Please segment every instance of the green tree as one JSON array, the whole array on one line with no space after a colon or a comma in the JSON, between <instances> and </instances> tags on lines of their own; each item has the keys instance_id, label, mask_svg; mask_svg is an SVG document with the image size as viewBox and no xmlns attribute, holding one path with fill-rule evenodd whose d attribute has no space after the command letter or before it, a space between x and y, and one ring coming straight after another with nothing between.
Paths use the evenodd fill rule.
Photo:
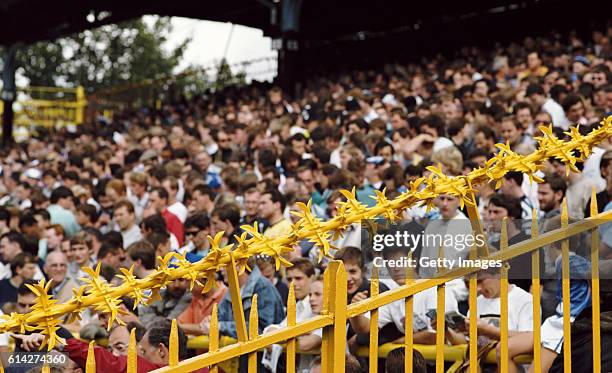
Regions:
<instances>
[{"instance_id":1,"label":"green tree","mask_svg":"<svg viewBox=\"0 0 612 373\"><path fill-rule=\"evenodd\" d=\"M170 50L164 49L168 34L173 30L169 18L157 17L152 24L147 24L142 18L117 24L106 25L96 29L86 31L50 42L40 42L25 48L18 54L18 61L24 76L29 79L31 85L41 85L52 86L57 85L84 86L89 93L101 89L139 82L148 79L156 79L162 76L171 75L181 59L189 40L184 40L179 46Z\"/></svg>"}]
</instances>

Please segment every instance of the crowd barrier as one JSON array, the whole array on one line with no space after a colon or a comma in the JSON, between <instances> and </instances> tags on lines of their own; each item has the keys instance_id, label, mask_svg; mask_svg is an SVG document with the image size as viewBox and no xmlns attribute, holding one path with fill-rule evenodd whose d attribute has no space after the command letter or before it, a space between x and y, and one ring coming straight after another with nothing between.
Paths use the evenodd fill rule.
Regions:
<instances>
[{"instance_id":1,"label":"crowd barrier","mask_svg":"<svg viewBox=\"0 0 612 373\"><path fill-rule=\"evenodd\" d=\"M355 222L378 217L393 221L399 220L399 212L420 202L432 207L434 198L443 194L457 196L466 207L474 232L482 232L473 186L484 182L495 182L499 187L505 174L511 171L523 172L535 181L541 181L536 174L545 160L553 157L566 165L568 172L577 170L575 164L588 158L593 147L612 135L612 115L587 135L581 135L576 127L568 130L569 141L564 141L554 136L550 127L541 127L543 135L535 152L525 156L518 155L506 145L498 143L499 152L482 167L460 177L448 177L437 167L429 167L431 175L412 182L410 190L390 201L383 193L378 193L376 205L369 208L358 202L354 191L342 191L347 200L339 204L338 216L324 222L312 215L309 204L302 204L297 214L300 218L289 235L271 239L258 233L257 224L241 227L244 231L236 246L219 247L223 231L211 239L211 249L208 257L192 264L174 252L161 259L158 268L146 278L137 279L130 270L122 269L123 285L111 286L99 276L99 269L84 268L90 277L69 302L59 304L47 294L44 280L31 288L38 294L37 303L29 314L13 314L1 316L0 332L30 330L39 331L47 336L47 348L52 349L60 339L55 331L65 315L71 315L73 320L87 307L109 314L109 327L118 320L121 296L133 297L135 304L147 304L159 298L159 289L177 278L189 279L193 285L202 278L207 290L213 285L215 273L225 266L238 338L236 343L224 346L220 345L216 305L213 309L208 346L208 352L179 362L178 353L178 335L174 319L170 342L169 365L155 372L190 372L209 366L212 373L218 373L218 364L247 354L249 372L257 372L257 351L270 345L286 343L287 373L295 373L297 337L323 328L321 355L323 372L345 373L346 323L351 317L370 312L369 371L376 373L379 355L378 336L378 308L403 299L405 303L405 365L405 372L412 372L413 296L426 289L436 288L437 299L436 342L428 356L435 361L437 373L444 372L445 362L457 347L446 347L444 335L445 282L453 279L469 277L470 337L469 352L465 358L470 362L470 372L477 372L476 274L480 268L462 267L446 271L431 279L415 279L408 271L405 285L380 294L377 275L371 280L370 298L347 306L347 274L341 262L331 260L324 275L323 313L297 324L295 296L291 284L287 306L287 327L258 336L257 294L253 298L247 328L237 275L246 265L246 260L255 255L268 255L276 259L277 267L290 264L282 256L300 241L306 239L320 246L323 255L329 255L331 237ZM532 236L530 240L509 246L506 225L502 224L500 251L490 253L486 245L470 248L470 258L505 261L530 252L532 256L533 306L534 341L540 341L540 279L538 250L555 242L562 242L562 283L565 342L563 348L565 372L571 372L571 347L569 309L569 238L587 231L591 233L593 356L594 372L601 371L599 288L599 245L598 226L612 219L612 211L598 214L593 193L590 218L569 224L567 206L563 203L561 228L538 235L536 216L532 221ZM508 266L503 266L501 276L501 362L500 371L508 372ZM136 344L133 330L128 351L128 372L136 372ZM536 372L540 371L541 346L535 342L533 357ZM96 371L92 341L86 371Z\"/></svg>"},{"instance_id":2,"label":"crowd barrier","mask_svg":"<svg viewBox=\"0 0 612 373\"><path fill-rule=\"evenodd\" d=\"M87 104L84 88L80 86L75 88L41 87L30 87L18 89L17 96L17 100L14 105L15 109L14 118L14 124L20 126L39 126L50 127L72 125L78 125L84 123L85 108ZM4 109L3 104L0 100L0 116Z\"/></svg>"}]
</instances>

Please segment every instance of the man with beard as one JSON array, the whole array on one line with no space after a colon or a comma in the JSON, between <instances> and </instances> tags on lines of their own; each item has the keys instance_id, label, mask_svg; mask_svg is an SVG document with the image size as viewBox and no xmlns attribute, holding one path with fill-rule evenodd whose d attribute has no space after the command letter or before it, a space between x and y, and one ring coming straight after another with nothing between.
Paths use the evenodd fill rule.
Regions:
<instances>
[{"instance_id":1,"label":"man with beard","mask_svg":"<svg viewBox=\"0 0 612 373\"><path fill-rule=\"evenodd\" d=\"M541 211L543 212L542 221L558 215L561 213L561 204L567 188L567 184L563 178L555 174L547 174L544 179L544 180L538 187L538 199Z\"/></svg>"}]
</instances>

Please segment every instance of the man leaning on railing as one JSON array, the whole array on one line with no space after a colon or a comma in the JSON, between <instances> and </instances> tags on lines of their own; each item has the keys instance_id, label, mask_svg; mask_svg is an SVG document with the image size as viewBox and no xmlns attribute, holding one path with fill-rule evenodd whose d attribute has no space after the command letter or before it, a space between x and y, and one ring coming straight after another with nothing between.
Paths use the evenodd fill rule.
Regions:
<instances>
[{"instance_id":1,"label":"man leaning on railing","mask_svg":"<svg viewBox=\"0 0 612 373\"><path fill-rule=\"evenodd\" d=\"M532 295L516 285L509 284L508 297L508 372L518 372L518 367L512 359L518 355L531 353L533 349L533 306ZM478 289L477 306L477 330L479 336L483 336L493 343L500 340L501 334L500 326L501 310L501 291L500 268L490 268L479 271L477 282ZM468 342L469 326L469 310L468 317L463 319L459 317L456 322L446 324L446 338L453 344L464 344ZM496 355L498 366L500 366L501 351L499 343L496 347Z\"/></svg>"}]
</instances>

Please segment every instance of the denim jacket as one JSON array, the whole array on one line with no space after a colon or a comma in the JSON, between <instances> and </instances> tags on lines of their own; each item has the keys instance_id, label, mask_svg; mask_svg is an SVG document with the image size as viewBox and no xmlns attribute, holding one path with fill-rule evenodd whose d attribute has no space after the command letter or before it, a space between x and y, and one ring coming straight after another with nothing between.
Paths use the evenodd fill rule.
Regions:
<instances>
[{"instance_id":1,"label":"denim jacket","mask_svg":"<svg viewBox=\"0 0 612 373\"><path fill-rule=\"evenodd\" d=\"M248 331L249 319L253 295L258 294L258 325L259 335L267 325L278 324L285 318L285 313L280 295L271 282L262 276L260 270L255 266L246 283L241 289L241 297L243 305L244 313ZM219 304L218 310L219 330L220 334L229 336L233 338L237 338L236 325L233 314L230 291L228 291Z\"/></svg>"}]
</instances>

